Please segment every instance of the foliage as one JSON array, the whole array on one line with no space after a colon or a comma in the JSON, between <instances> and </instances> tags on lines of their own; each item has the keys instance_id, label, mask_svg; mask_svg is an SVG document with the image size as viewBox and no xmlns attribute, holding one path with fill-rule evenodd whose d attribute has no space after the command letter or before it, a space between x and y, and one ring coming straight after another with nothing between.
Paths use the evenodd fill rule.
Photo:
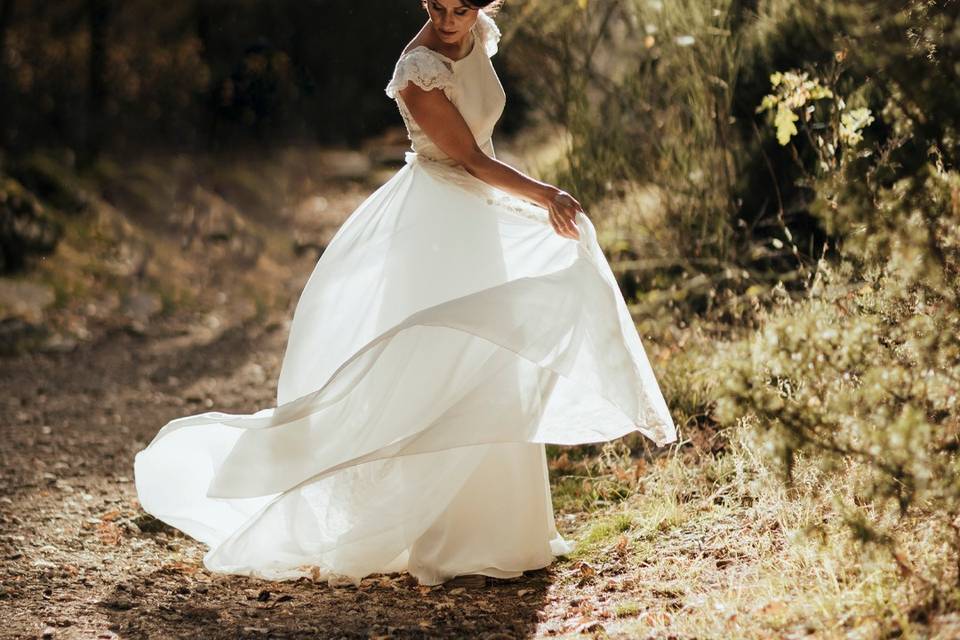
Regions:
<instances>
[{"instance_id":1,"label":"foliage","mask_svg":"<svg viewBox=\"0 0 960 640\"><path fill-rule=\"evenodd\" d=\"M577 194L611 240L606 244L626 295L636 298L641 313L652 313L664 299L645 299L644 292L670 290L669 301L679 319L694 313L749 323L754 299L765 298L778 282L798 291L810 277L809 268L824 249L825 232L809 210L809 189L797 183L797 159L770 149L756 127L756 104L769 89L769 69L761 77L756 68L794 43L769 36L772 29L787 32L813 21L791 9L792 3L774 1L756 15L749 4L731 0L707 3L695 0L667 3L638 0L598 0L580 5L564 4L562 10L543 0L527 0L510 4L513 54L508 61L526 81L523 86L542 104L550 120L561 124L568 143L563 163L552 177Z\"/></svg>"},{"instance_id":2,"label":"foliage","mask_svg":"<svg viewBox=\"0 0 960 640\"><path fill-rule=\"evenodd\" d=\"M960 582L960 408L960 110L958 2L908 0L894 7L858 0L847 2L673 3L590 0L548 15L545 3L529 0L510 5L530 28L517 28L529 58L539 61L530 82L551 116L563 124L569 143L557 177L586 201L645 336L654 335L652 360L683 436L674 451L676 458L695 452L701 470L713 460L735 465L772 455L793 483L784 503L801 500L811 486L830 487L803 528L834 537L845 531L883 553L906 581L908 609L886 633L905 633L918 617L957 609L953 590ZM645 473L621 484L617 505L634 503L648 492ZM752 434L748 449L728 445L733 434ZM560 476L560 495L570 500L568 478Z\"/></svg>"},{"instance_id":3,"label":"foliage","mask_svg":"<svg viewBox=\"0 0 960 640\"><path fill-rule=\"evenodd\" d=\"M711 7L701 2L657 3L605 0L578 4L566 3L558 10L556 3L529 1L507 4L515 29L511 34L512 54L508 62L526 80L522 89L537 97L551 120L564 126L569 138L566 165L556 177L589 205L609 195L619 195L631 181L652 181L663 186L670 211L681 217L676 226L688 229L689 255L721 255L729 232L724 216L701 215L703 211L730 211L729 186L731 171L727 136L729 124L721 115L729 111L730 90L736 75L736 49L729 40L730 2Z\"/></svg>"},{"instance_id":4,"label":"foliage","mask_svg":"<svg viewBox=\"0 0 960 640\"><path fill-rule=\"evenodd\" d=\"M149 148L209 149L255 144L260 148L298 141L348 142L377 133L387 124L399 124L395 106L382 92L400 50L424 22L417 0L382 4L374 21L350 3L246 0L200 0L188 2L158 3L145 0L65 0L55 3L20 0L3 2L0 14L0 112L0 147L17 154L45 147L66 146L78 151L90 143L134 154Z\"/></svg>"},{"instance_id":5,"label":"foliage","mask_svg":"<svg viewBox=\"0 0 960 640\"><path fill-rule=\"evenodd\" d=\"M730 426L743 417L765 433L789 477L797 461L808 455L825 473L847 473L852 462L864 469L848 495L836 495L839 511L858 539L887 548L903 572L926 586L934 603L943 603L951 585L960 584L960 566L954 561L915 567L900 552L910 541L901 525L904 518L920 516L945 537L955 561L960 551L960 407L960 174L957 170L956 113L941 112L938 99L917 103L930 88L916 68L914 34L924 34L927 51L920 64L942 69L940 53L960 47L950 3L912 3L905 9L881 19L876 32L860 48L874 51L878 82L892 93L872 91L872 99L882 104L869 148L837 158L836 142L862 144L860 132L870 120L865 106L846 112L846 120L836 111L822 130L833 146L818 158L819 171L807 176L817 195L811 207L840 242L843 261L820 261L806 300L788 303L775 311L750 341L749 356L731 365L717 417ZM842 20L860 20L844 12Z\"/></svg>"},{"instance_id":6,"label":"foliage","mask_svg":"<svg viewBox=\"0 0 960 640\"><path fill-rule=\"evenodd\" d=\"M771 84L776 92L765 96L755 112L775 111L773 120L776 128L778 142L782 145L787 144L792 136L798 133L795 123L799 118L795 111L802 108L805 121L809 121L810 115L813 111L813 104L806 108L808 102L835 97L831 90L822 86L818 79L809 79L806 72L798 73L793 71L784 73L778 71L770 75Z\"/></svg>"}]
</instances>

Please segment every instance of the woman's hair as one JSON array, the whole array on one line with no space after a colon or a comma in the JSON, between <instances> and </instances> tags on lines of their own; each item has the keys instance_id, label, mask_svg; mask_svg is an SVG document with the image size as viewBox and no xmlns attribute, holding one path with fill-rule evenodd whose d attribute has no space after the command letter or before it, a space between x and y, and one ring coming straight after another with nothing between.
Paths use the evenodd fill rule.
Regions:
<instances>
[{"instance_id":1,"label":"woman's hair","mask_svg":"<svg viewBox=\"0 0 960 640\"><path fill-rule=\"evenodd\" d=\"M505 0L461 0L465 4L473 8L482 10L489 15L497 14ZM424 2L427 0L421 0Z\"/></svg>"}]
</instances>

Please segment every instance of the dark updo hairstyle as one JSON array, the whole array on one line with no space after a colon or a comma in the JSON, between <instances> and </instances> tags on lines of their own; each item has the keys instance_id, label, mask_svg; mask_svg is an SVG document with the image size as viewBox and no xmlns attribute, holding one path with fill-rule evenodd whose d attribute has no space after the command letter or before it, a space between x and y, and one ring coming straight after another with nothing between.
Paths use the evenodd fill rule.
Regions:
<instances>
[{"instance_id":1,"label":"dark updo hairstyle","mask_svg":"<svg viewBox=\"0 0 960 640\"><path fill-rule=\"evenodd\" d=\"M476 9L482 9L488 14L495 14L500 8L504 1L505 0L463 0L464 3Z\"/></svg>"},{"instance_id":2,"label":"dark updo hairstyle","mask_svg":"<svg viewBox=\"0 0 960 640\"><path fill-rule=\"evenodd\" d=\"M463 3L474 9L482 10L489 15L495 15L500 9L505 0L462 0ZM427 0L421 0L421 4L425 5Z\"/></svg>"}]
</instances>

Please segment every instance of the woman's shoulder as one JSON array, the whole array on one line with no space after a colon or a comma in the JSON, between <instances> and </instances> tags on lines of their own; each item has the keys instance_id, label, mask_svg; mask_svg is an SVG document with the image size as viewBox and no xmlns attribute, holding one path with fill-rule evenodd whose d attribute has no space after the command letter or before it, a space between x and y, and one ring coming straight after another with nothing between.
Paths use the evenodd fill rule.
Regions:
<instances>
[{"instance_id":1,"label":"woman's shoulder","mask_svg":"<svg viewBox=\"0 0 960 640\"><path fill-rule=\"evenodd\" d=\"M497 51L502 34L495 20L485 10L479 10L474 28L479 40L483 45L488 57L492 57Z\"/></svg>"},{"instance_id":2,"label":"woman's shoulder","mask_svg":"<svg viewBox=\"0 0 960 640\"><path fill-rule=\"evenodd\" d=\"M481 9L471 30L477 40L483 47L488 56L494 55L498 49L498 44L502 35L500 30L493 18ZM423 31L420 31L407 45L401 53L398 61L409 55L431 55L442 61L449 61L450 59L441 53L429 47Z\"/></svg>"},{"instance_id":3,"label":"woman's shoulder","mask_svg":"<svg viewBox=\"0 0 960 640\"><path fill-rule=\"evenodd\" d=\"M406 49L398 59L391 78L385 90L389 98L396 98L399 91L412 82L426 90L437 89L447 89L451 87L454 81L453 70L440 56L424 45L418 45Z\"/></svg>"},{"instance_id":4,"label":"woman's shoulder","mask_svg":"<svg viewBox=\"0 0 960 640\"><path fill-rule=\"evenodd\" d=\"M422 32L409 42L397 60L392 77L385 90L389 98L396 98L398 92L412 82L427 90L438 88L446 90L454 84L454 63L449 58L427 46ZM480 10L473 31L477 44L481 45L488 57L494 55L497 51L501 33L492 17Z\"/></svg>"}]
</instances>

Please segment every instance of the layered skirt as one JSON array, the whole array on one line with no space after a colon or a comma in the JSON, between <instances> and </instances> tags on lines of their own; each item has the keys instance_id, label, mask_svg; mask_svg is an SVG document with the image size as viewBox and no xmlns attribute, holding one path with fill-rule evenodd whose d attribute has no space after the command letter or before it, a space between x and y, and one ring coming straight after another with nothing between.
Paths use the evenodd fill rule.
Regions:
<instances>
[{"instance_id":1,"label":"layered skirt","mask_svg":"<svg viewBox=\"0 0 960 640\"><path fill-rule=\"evenodd\" d=\"M135 481L140 503L147 512L209 546L203 561L209 571L281 580L304 576L357 583L369 574L408 571L422 584L436 584L467 572L509 578L546 565L573 547L555 529L544 443L571 445L607 441L637 430L661 446L676 439L675 428L634 325L589 219L578 213L579 241L561 237L549 225L547 211L489 186L457 168L407 154L407 164L360 205L343 224L317 262L296 306L279 378L276 405L250 414L207 412L171 420L135 458Z\"/></svg>"}]
</instances>

